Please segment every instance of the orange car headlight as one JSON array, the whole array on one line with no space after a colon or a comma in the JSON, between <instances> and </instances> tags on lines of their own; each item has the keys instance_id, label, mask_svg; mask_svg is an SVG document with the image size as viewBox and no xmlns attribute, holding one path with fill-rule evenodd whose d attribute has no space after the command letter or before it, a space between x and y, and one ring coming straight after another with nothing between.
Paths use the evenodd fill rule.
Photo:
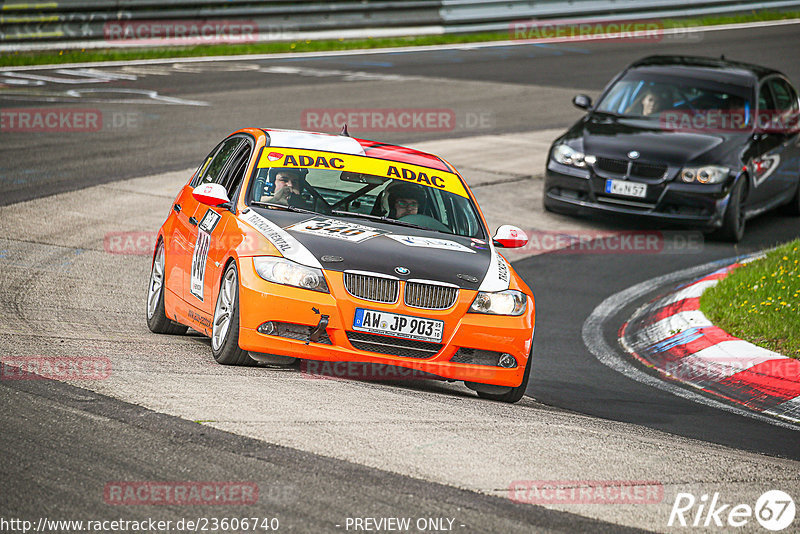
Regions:
<instances>
[{"instance_id":1,"label":"orange car headlight","mask_svg":"<svg viewBox=\"0 0 800 534\"><path fill-rule=\"evenodd\" d=\"M325 278L321 269L305 266L282 257L265 256L253 257L255 270L260 277L271 282L327 293L330 293Z\"/></svg>"}]
</instances>

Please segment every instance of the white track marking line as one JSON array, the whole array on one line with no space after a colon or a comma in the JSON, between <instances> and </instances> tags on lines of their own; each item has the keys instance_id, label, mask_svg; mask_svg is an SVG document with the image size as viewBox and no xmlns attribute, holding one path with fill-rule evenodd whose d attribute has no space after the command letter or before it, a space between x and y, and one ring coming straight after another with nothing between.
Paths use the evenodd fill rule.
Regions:
<instances>
[{"instance_id":1,"label":"white track marking line","mask_svg":"<svg viewBox=\"0 0 800 534\"><path fill-rule=\"evenodd\" d=\"M188 58L157 59L61 64L29 66L3 67L2 71L46 70L59 68L131 66L174 63L223 62L249 60L327 57L361 55L370 55L455 50L467 50L497 47L519 46L534 44L547 44L567 42L577 43L590 41L591 39L554 38L535 41L513 40L484 42L480 43L456 43L452 44L369 49L316 52L283 53L196 57ZM665 29L663 35L681 34L758 28L800 24L800 19L746 23ZM591 41L630 37L626 34L620 35L612 34L608 35L601 35Z\"/></svg>"},{"instance_id":2,"label":"white track marking line","mask_svg":"<svg viewBox=\"0 0 800 534\"><path fill-rule=\"evenodd\" d=\"M675 293L669 298L662 303L666 306L673 303L692 298L697 298L701 296L705 290L716 285L720 280L715 279L713 280L707 280L695 283Z\"/></svg>"},{"instance_id":3,"label":"white track marking line","mask_svg":"<svg viewBox=\"0 0 800 534\"><path fill-rule=\"evenodd\" d=\"M619 354L605 339L603 332L603 324L628 303L656 290L662 286L705 273L717 267L721 262L717 261L686 269L651 279L610 296L596 307L584 323L582 330L582 335L585 346L601 363L631 379L652 387L657 388L687 400L777 426L793 430L799 430L797 425L724 403L652 376L637 368L630 362ZM731 263L737 258L730 258Z\"/></svg>"}]
</instances>

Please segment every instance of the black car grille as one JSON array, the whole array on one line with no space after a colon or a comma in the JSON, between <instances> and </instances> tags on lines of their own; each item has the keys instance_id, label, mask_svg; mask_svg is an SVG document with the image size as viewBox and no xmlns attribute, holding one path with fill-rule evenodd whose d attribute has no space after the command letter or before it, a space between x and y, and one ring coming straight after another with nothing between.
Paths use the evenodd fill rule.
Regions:
<instances>
[{"instance_id":1,"label":"black car grille","mask_svg":"<svg viewBox=\"0 0 800 534\"><path fill-rule=\"evenodd\" d=\"M601 157L597 157L595 165L601 170L618 174L626 174L628 169L628 161Z\"/></svg>"},{"instance_id":2,"label":"black car grille","mask_svg":"<svg viewBox=\"0 0 800 534\"><path fill-rule=\"evenodd\" d=\"M653 164L638 162L632 164L631 175L644 178L663 178L667 171L667 166L662 164Z\"/></svg>"},{"instance_id":3,"label":"black car grille","mask_svg":"<svg viewBox=\"0 0 800 534\"><path fill-rule=\"evenodd\" d=\"M643 178L656 179L663 178L667 172L667 165L639 162L630 162L625 160L600 157L596 157L595 167L606 172ZM630 173L628 169L630 163Z\"/></svg>"},{"instance_id":4,"label":"black car grille","mask_svg":"<svg viewBox=\"0 0 800 534\"><path fill-rule=\"evenodd\" d=\"M377 335L360 332L348 331L346 333L349 341L355 349L371 352L388 355L413 358L428 358L432 357L442 349L443 344L432 343Z\"/></svg>"},{"instance_id":5,"label":"black car grille","mask_svg":"<svg viewBox=\"0 0 800 534\"><path fill-rule=\"evenodd\" d=\"M366 300L382 303L393 303L398 300L399 292L399 281L391 278L360 273L344 272L344 284L346 289L351 295ZM409 282L405 283L404 298L405 304L411 307L425 309L440 310L449 308L454 305L457 299L459 290L457 287L441 285L433 283L415 282Z\"/></svg>"},{"instance_id":6,"label":"black car grille","mask_svg":"<svg viewBox=\"0 0 800 534\"><path fill-rule=\"evenodd\" d=\"M477 365L494 366L499 366L498 362L502 353L493 351L492 351L462 347L451 357L450 361L454 363L461 363Z\"/></svg>"},{"instance_id":7,"label":"black car grille","mask_svg":"<svg viewBox=\"0 0 800 534\"><path fill-rule=\"evenodd\" d=\"M404 295L404 300L405 304L411 307L427 309L434 309L438 310L450 308L455 303L458 296L458 288L454 287L414 282L407 282L405 286Z\"/></svg>"},{"instance_id":8,"label":"black car grille","mask_svg":"<svg viewBox=\"0 0 800 534\"><path fill-rule=\"evenodd\" d=\"M395 279L373 276L362 274L344 272L344 284L347 291L354 296L366 300L383 303L393 303L397 301L399 293L399 281Z\"/></svg>"}]
</instances>

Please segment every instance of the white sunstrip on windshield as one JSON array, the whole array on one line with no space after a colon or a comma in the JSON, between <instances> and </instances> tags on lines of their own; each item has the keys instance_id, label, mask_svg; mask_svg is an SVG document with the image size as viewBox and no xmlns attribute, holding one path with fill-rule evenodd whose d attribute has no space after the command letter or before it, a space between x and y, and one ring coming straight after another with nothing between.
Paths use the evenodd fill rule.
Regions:
<instances>
[{"instance_id":1,"label":"white sunstrip on windshield","mask_svg":"<svg viewBox=\"0 0 800 534\"><path fill-rule=\"evenodd\" d=\"M492 255L489 267L478 291L496 292L507 290L510 286L510 269L507 262L497 251L490 240L490 248Z\"/></svg>"},{"instance_id":2,"label":"white sunstrip on windshield","mask_svg":"<svg viewBox=\"0 0 800 534\"><path fill-rule=\"evenodd\" d=\"M310 150L317 150L364 156L365 152L360 143L354 139L349 137L337 135L313 133L290 130L267 130L270 140L269 146Z\"/></svg>"},{"instance_id":3,"label":"white sunstrip on windshield","mask_svg":"<svg viewBox=\"0 0 800 534\"><path fill-rule=\"evenodd\" d=\"M238 218L249 224L271 242L285 258L307 266L321 269L322 267L317 258L296 239L282 228L250 209Z\"/></svg>"}]
</instances>

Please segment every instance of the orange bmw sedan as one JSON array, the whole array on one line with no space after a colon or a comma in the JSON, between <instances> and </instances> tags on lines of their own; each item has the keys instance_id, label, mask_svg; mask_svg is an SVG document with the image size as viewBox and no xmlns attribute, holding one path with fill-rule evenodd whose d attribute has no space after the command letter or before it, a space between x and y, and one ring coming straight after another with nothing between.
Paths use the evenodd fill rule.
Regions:
<instances>
[{"instance_id":1,"label":"orange bmw sedan","mask_svg":"<svg viewBox=\"0 0 800 534\"><path fill-rule=\"evenodd\" d=\"M526 245L527 238L521 229L503 224L492 237L471 191L450 163L434 155L403 147L340 135L247 127L227 137L208 155L176 197L155 244L146 308L147 323L153 333L182 334L189 327L210 337L213 357L222 365L245 365L285 356L309 362L353 362L412 370L428 378L463 382L483 398L513 403L523 398L532 365L535 305L532 292L498 250Z\"/></svg>"}]
</instances>

